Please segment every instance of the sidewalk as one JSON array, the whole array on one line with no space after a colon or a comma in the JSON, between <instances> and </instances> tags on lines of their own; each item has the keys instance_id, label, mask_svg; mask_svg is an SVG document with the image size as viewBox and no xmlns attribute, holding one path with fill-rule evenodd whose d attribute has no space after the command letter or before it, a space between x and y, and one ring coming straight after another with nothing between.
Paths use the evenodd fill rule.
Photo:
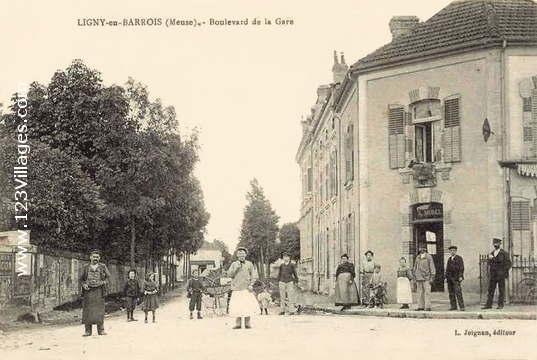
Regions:
<instances>
[{"instance_id":1,"label":"sidewalk","mask_svg":"<svg viewBox=\"0 0 537 360\"><path fill-rule=\"evenodd\" d=\"M385 305L384 309L375 308L371 309L365 308L361 305L352 307L350 310L340 311L341 306L335 306L333 300L327 295L317 294L310 292L301 292L298 296L297 300L302 306L303 313L318 313L342 315L351 315L374 316L409 318L432 319L506 319L537 320L537 305L525 304L508 304L502 309L496 309L495 303L493 309L483 310L478 298L470 296L465 297L466 307L466 311L449 311L450 304L447 293L432 293L432 311L415 311L416 307L416 294L413 294L414 300L414 304L410 304L410 309L399 309L401 305L392 303Z\"/></svg>"}]
</instances>

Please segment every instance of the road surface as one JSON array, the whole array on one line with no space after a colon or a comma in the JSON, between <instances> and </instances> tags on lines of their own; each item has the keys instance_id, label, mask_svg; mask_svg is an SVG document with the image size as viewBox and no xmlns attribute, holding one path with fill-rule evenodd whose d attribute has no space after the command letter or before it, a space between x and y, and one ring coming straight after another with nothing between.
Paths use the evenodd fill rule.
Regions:
<instances>
[{"instance_id":1,"label":"road surface","mask_svg":"<svg viewBox=\"0 0 537 360\"><path fill-rule=\"evenodd\" d=\"M231 330L235 319L228 317L207 316L201 320L189 320L187 305L184 298L177 298L158 310L156 323L144 324L142 311L136 311L136 316L141 321L127 323L123 317L116 317L105 320L106 336L95 335L82 338L83 326L47 327L0 335L0 359L12 360L79 359L127 359L131 360L188 359L198 360L207 359L243 360L254 359L296 359L300 360L329 359L444 359L537 359L537 322L530 320L438 320L351 316L318 315L278 316L275 308L269 316L255 316L252 320L253 330ZM494 330L515 331L514 336L507 333L494 336ZM464 335L465 331L473 331L477 336ZM491 336L480 333L489 331Z\"/></svg>"}]
</instances>

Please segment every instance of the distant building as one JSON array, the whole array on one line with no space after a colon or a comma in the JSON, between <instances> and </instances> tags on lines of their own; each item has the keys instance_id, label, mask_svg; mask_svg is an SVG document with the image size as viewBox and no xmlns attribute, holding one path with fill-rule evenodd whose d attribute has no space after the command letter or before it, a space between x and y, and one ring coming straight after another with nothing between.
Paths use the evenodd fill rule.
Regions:
<instances>
[{"instance_id":1,"label":"distant building","mask_svg":"<svg viewBox=\"0 0 537 360\"><path fill-rule=\"evenodd\" d=\"M535 255L537 224L537 24L537 4L528 0L461 0L452 3L425 22L420 23L416 17L394 17L390 23L393 40L355 63L342 76L340 68L346 64L335 57L332 84L319 87L317 102L303 124L303 138L295 157L301 168L302 183L300 272L311 290L328 293L333 289L334 273L341 254L347 252L359 271L366 250L372 250L385 275L394 279L399 257L405 257L412 266L419 243L426 243L437 267L437 277L432 291L444 292L443 271L450 245L457 245L466 262L465 291L478 293L480 273L479 255L490 252L492 237L504 238L504 246L514 257L532 259ZM388 295L394 299L396 280L389 282Z\"/></svg>"},{"instance_id":2,"label":"distant building","mask_svg":"<svg viewBox=\"0 0 537 360\"><path fill-rule=\"evenodd\" d=\"M219 268L222 266L222 251L217 246L205 240L203 245L195 254L191 254L186 260L184 257L179 260L177 268L178 273L176 278L188 278L193 270L199 270L200 274L205 270Z\"/></svg>"}]
</instances>

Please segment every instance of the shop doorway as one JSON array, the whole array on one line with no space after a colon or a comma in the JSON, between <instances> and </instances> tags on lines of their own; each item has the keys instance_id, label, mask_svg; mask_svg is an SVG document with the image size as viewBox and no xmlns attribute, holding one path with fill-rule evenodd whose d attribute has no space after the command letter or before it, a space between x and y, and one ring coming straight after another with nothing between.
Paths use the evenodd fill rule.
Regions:
<instances>
[{"instance_id":1,"label":"shop doorway","mask_svg":"<svg viewBox=\"0 0 537 360\"><path fill-rule=\"evenodd\" d=\"M413 206L413 218L412 222L413 226L414 241L413 252L415 258L418 254L418 246L421 244L426 244L428 253L432 255L436 271L436 276L431 287L432 292L444 292L444 253L443 230L443 211L441 203L426 203L424 204L418 204Z\"/></svg>"}]
</instances>

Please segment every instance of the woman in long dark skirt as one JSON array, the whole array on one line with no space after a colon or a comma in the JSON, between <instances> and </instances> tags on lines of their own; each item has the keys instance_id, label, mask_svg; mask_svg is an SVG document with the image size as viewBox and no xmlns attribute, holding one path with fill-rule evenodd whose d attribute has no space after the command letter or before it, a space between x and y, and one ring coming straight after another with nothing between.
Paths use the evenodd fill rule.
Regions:
<instances>
[{"instance_id":1,"label":"woman in long dark skirt","mask_svg":"<svg viewBox=\"0 0 537 360\"><path fill-rule=\"evenodd\" d=\"M357 286L354 280L356 275L354 264L348 262L348 254L341 255L341 264L337 267L336 274L335 303L336 306L342 306L341 311L349 309L353 306L360 304L358 294Z\"/></svg>"},{"instance_id":2,"label":"woman in long dark skirt","mask_svg":"<svg viewBox=\"0 0 537 360\"><path fill-rule=\"evenodd\" d=\"M143 311L145 312L145 323L149 322L148 321L148 312L151 311L152 313L152 322L154 323L156 322L155 311L159 307L157 295L158 291L158 285L155 280L155 274L152 272L147 272L146 279L142 287L142 291L144 295Z\"/></svg>"}]
</instances>

